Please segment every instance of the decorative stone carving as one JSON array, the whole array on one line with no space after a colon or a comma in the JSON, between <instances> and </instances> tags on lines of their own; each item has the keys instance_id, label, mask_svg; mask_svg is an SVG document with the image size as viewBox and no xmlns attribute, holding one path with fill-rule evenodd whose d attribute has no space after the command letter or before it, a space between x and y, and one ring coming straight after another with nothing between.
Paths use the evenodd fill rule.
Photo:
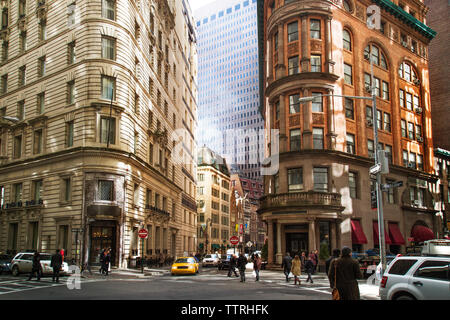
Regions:
<instances>
[{"instance_id":1,"label":"decorative stone carving","mask_svg":"<svg viewBox=\"0 0 450 320\"><path fill-rule=\"evenodd\" d=\"M322 50L322 42L320 41L315 40L311 40L310 47L311 45L311 51L316 52L321 52Z\"/></svg>"},{"instance_id":2,"label":"decorative stone carving","mask_svg":"<svg viewBox=\"0 0 450 320\"><path fill-rule=\"evenodd\" d=\"M323 125L324 123L324 115L320 113L313 113L312 116L313 120L313 124L316 125Z\"/></svg>"},{"instance_id":3,"label":"decorative stone carving","mask_svg":"<svg viewBox=\"0 0 450 320\"><path fill-rule=\"evenodd\" d=\"M356 16L360 19L364 21L366 21L365 16L365 11L366 11L364 6L358 5L356 5Z\"/></svg>"},{"instance_id":4,"label":"decorative stone carving","mask_svg":"<svg viewBox=\"0 0 450 320\"><path fill-rule=\"evenodd\" d=\"M289 125L290 127L294 126L298 126L300 123L300 116L298 115L293 115L295 116L290 116L289 119Z\"/></svg>"}]
</instances>

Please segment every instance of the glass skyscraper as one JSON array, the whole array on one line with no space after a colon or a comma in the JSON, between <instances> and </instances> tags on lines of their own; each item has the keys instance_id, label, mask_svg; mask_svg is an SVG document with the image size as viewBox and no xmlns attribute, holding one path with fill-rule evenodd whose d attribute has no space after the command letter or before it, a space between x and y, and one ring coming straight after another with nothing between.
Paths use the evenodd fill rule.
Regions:
<instances>
[{"instance_id":1,"label":"glass skyscraper","mask_svg":"<svg viewBox=\"0 0 450 320\"><path fill-rule=\"evenodd\" d=\"M238 173L251 179L260 179L260 162L263 158L260 154L263 150L263 129L264 123L259 110L259 79L257 13L257 0L225 1L221 0L199 9L193 14L196 20L198 36L198 89L199 95L198 130L197 134L199 146L205 145L225 157L231 168L232 173Z\"/></svg>"}]
</instances>

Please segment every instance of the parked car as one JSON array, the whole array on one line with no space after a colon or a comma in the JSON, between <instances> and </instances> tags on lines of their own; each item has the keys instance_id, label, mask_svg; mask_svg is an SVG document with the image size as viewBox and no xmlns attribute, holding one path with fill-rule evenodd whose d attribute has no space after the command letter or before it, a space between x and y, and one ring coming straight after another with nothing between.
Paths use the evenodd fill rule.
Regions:
<instances>
[{"instance_id":1,"label":"parked car","mask_svg":"<svg viewBox=\"0 0 450 320\"><path fill-rule=\"evenodd\" d=\"M217 267L219 264L220 260L220 256L217 254L206 254L202 261L202 267L212 266Z\"/></svg>"},{"instance_id":2,"label":"parked car","mask_svg":"<svg viewBox=\"0 0 450 320\"><path fill-rule=\"evenodd\" d=\"M12 259L10 268L13 275L17 276L21 273L30 273L32 269L33 257L34 253L19 253ZM53 274L53 269L50 265L51 263L51 259L52 255L45 253L40 253L40 259L42 274ZM69 267L67 262L63 262L62 269L60 273L62 275L69 273Z\"/></svg>"},{"instance_id":3,"label":"parked car","mask_svg":"<svg viewBox=\"0 0 450 320\"><path fill-rule=\"evenodd\" d=\"M5 273L7 273L11 272L11 267L10 269L11 262L14 256L5 254L1 254L3 255L0 255L0 274Z\"/></svg>"},{"instance_id":4,"label":"parked car","mask_svg":"<svg viewBox=\"0 0 450 320\"><path fill-rule=\"evenodd\" d=\"M450 257L424 256L398 256L390 263L382 277L379 290L381 300L450 300Z\"/></svg>"},{"instance_id":5,"label":"parked car","mask_svg":"<svg viewBox=\"0 0 450 320\"><path fill-rule=\"evenodd\" d=\"M181 257L176 260L172 265L171 270L171 275L182 274L195 274L199 272L199 265L194 257Z\"/></svg>"}]
</instances>

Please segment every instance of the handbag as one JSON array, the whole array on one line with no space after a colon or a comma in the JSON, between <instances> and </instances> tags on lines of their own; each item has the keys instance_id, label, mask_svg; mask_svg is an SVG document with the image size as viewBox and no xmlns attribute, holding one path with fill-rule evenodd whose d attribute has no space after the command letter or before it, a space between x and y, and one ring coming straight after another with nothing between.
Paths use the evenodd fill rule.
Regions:
<instances>
[{"instance_id":1,"label":"handbag","mask_svg":"<svg viewBox=\"0 0 450 320\"><path fill-rule=\"evenodd\" d=\"M332 290L332 300L340 300L340 295L338 290L336 286L336 277L337 271L336 273L337 267L337 261L334 263L335 267L334 282L334 286Z\"/></svg>"}]
</instances>

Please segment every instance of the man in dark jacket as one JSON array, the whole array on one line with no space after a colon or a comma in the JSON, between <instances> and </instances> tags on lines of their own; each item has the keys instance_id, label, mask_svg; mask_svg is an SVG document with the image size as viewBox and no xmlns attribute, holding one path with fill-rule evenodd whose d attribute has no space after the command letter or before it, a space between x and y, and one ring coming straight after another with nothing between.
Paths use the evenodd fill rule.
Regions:
<instances>
[{"instance_id":1,"label":"man in dark jacket","mask_svg":"<svg viewBox=\"0 0 450 320\"><path fill-rule=\"evenodd\" d=\"M333 260L337 258L339 258L340 254L340 249L334 249L332 255L326 260L325 264L326 270L326 272L327 276L329 272L329 268L332 261Z\"/></svg>"},{"instance_id":2,"label":"man in dark jacket","mask_svg":"<svg viewBox=\"0 0 450 320\"><path fill-rule=\"evenodd\" d=\"M245 282L245 274L246 266L248 262L247 258L245 257L243 253L240 253L240 255L238 259L237 260L237 267L238 267L241 279L240 282Z\"/></svg>"},{"instance_id":3,"label":"man in dark jacket","mask_svg":"<svg viewBox=\"0 0 450 320\"><path fill-rule=\"evenodd\" d=\"M311 281L309 282L313 283L312 277L311 276L314 271L314 264L312 258L311 254L310 257L309 255L305 264L305 270L308 275L306 282Z\"/></svg>"},{"instance_id":4,"label":"man in dark jacket","mask_svg":"<svg viewBox=\"0 0 450 320\"><path fill-rule=\"evenodd\" d=\"M35 252L33 256L32 269L31 273L30 274L28 280L31 280L35 273L36 273L37 277L37 280L40 281L41 273L40 254L37 252Z\"/></svg>"},{"instance_id":5,"label":"man in dark jacket","mask_svg":"<svg viewBox=\"0 0 450 320\"><path fill-rule=\"evenodd\" d=\"M338 289L341 300L360 300L360 294L357 279L361 279L362 275L360 270L360 266L357 260L353 259L351 256L351 249L348 247L344 247L342 250L341 258L335 259L331 262L330 268L328 276L330 283L331 288L333 288L336 278L336 288ZM336 271L334 270L336 265Z\"/></svg>"},{"instance_id":6,"label":"man in dark jacket","mask_svg":"<svg viewBox=\"0 0 450 320\"><path fill-rule=\"evenodd\" d=\"M292 262L292 258L289 253L290 252L287 252L285 257L283 258L281 266L283 268L286 279L286 282L289 282L289 274L291 270Z\"/></svg>"},{"instance_id":7,"label":"man in dark jacket","mask_svg":"<svg viewBox=\"0 0 450 320\"><path fill-rule=\"evenodd\" d=\"M235 255L233 253L230 258L230 264L228 273L228 277L232 277L231 276L233 272L237 278L238 276L238 275L235 269L236 267L237 260Z\"/></svg>"},{"instance_id":8,"label":"man in dark jacket","mask_svg":"<svg viewBox=\"0 0 450 320\"><path fill-rule=\"evenodd\" d=\"M50 265L53 269L52 283L53 281L54 283L56 278L56 282L59 283L59 273L63 262L62 257L62 256L59 249L57 249L55 254L52 256L51 261L51 265Z\"/></svg>"}]
</instances>

